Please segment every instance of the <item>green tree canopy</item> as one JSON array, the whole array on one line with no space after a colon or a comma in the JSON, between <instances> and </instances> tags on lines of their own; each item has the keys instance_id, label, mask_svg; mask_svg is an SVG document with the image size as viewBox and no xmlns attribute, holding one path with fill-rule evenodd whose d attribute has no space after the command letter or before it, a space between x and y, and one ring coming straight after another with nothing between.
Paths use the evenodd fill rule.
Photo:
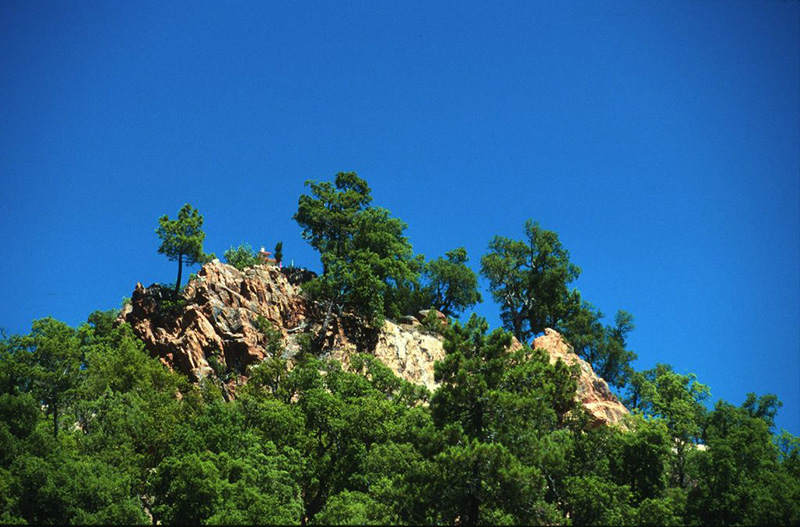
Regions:
<instances>
[{"instance_id":1,"label":"green tree canopy","mask_svg":"<svg viewBox=\"0 0 800 527\"><path fill-rule=\"evenodd\" d=\"M785 462L780 463L780 453L769 431L771 425L765 415L753 415L753 401L760 400L772 407L778 402L773 394L759 398L749 393L748 400L739 408L720 400L708 417L703 436L707 450L697 455L697 470L688 497L687 509L696 524L711 525L800 525L800 481Z\"/></svg>"},{"instance_id":2,"label":"green tree canopy","mask_svg":"<svg viewBox=\"0 0 800 527\"><path fill-rule=\"evenodd\" d=\"M468 259L466 248L459 247L446 253L444 258L440 257L425 264L423 274L428 283L423 290L427 304L423 307L428 308L432 307L449 317L456 316L465 310L482 301L475 272L467 266Z\"/></svg>"},{"instance_id":3,"label":"green tree canopy","mask_svg":"<svg viewBox=\"0 0 800 527\"><path fill-rule=\"evenodd\" d=\"M551 524L558 521L555 509L545 502L546 480L538 465L539 439L557 428L572 405L576 387L573 372L561 361L551 366L545 352L525 347L511 353L512 334L499 329L487 335L488 323L474 314L465 325L455 323L447 329L445 336L445 359L435 364L435 379L442 384L431 399L431 415L449 441L436 459L442 477L438 494L444 521L450 523L458 519L463 524Z\"/></svg>"},{"instance_id":4,"label":"green tree canopy","mask_svg":"<svg viewBox=\"0 0 800 527\"><path fill-rule=\"evenodd\" d=\"M83 375L82 368L84 355L78 334L75 329L60 321L48 317L33 322L31 333L21 339L22 349L31 353L21 356L29 366L28 373L31 382L30 387L32 392L47 408L47 413L53 418L53 434L57 437L59 429L60 410L72 399Z\"/></svg>"},{"instance_id":5,"label":"green tree canopy","mask_svg":"<svg viewBox=\"0 0 800 527\"><path fill-rule=\"evenodd\" d=\"M780 403L773 395L749 395L740 408L721 401L711 413L702 406L709 389L666 365L632 375L629 404L636 410L623 426L591 427L579 404L575 406L576 370L560 361L550 364L547 352L523 346L511 352L512 336L475 316L445 329L445 357L435 365L436 392L400 379L373 355L355 354L347 365L313 356L307 345L289 361L282 335L261 318L257 322L267 354L264 361L250 366L249 380L227 401L211 376L196 386L149 355L128 324L115 324L115 310L91 313L88 324L73 328L52 319L37 320L29 335L0 338L0 522L20 524L173 524L314 524L715 525L798 525L800 514L800 440L785 431L777 437L770 430ZM62 423L57 437L53 432L53 422Z\"/></svg>"},{"instance_id":6,"label":"green tree canopy","mask_svg":"<svg viewBox=\"0 0 800 527\"><path fill-rule=\"evenodd\" d=\"M747 394L746 400L742 406L752 417L762 419L768 426L770 430L775 426L774 418L783 404L778 399L776 395L772 394L768 394L760 397L751 392Z\"/></svg>"},{"instance_id":7,"label":"green tree canopy","mask_svg":"<svg viewBox=\"0 0 800 527\"><path fill-rule=\"evenodd\" d=\"M166 214L159 219L159 227L155 230L162 242L157 252L167 256L170 260L178 262L178 273L175 286L175 295L179 292L183 265L189 266L206 261L210 257L203 252L203 245L205 234L202 229L203 216L187 202L180 210L177 219L171 221Z\"/></svg>"},{"instance_id":8,"label":"green tree canopy","mask_svg":"<svg viewBox=\"0 0 800 527\"><path fill-rule=\"evenodd\" d=\"M706 412L703 402L711 395L707 386L698 382L694 374L679 374L666 364L657 364L656 368L633 374L628 389L628 396L625 402L629 408L651 418L660 418L664 420L674 441L676 453L674 469L673 473L679 487L684 488L687 483L687 461L696 444L700 439Z\"/></svg>"},{"instance_id":9,"label":"green tree canopy","mask_svg":"<svg viewBox=\"0 0 800 527\"><path fill-rule=\"evenodd\" d=\"M582 270L569 261L569 253L561 244L555 232L543 229L535 222L528 220L525 225L525 240L514 240L496 235L489 243L489 252L481 258L482 274L489 280L492 297L500 304L502 321L518 340L525 342L546 328L559 329L572 311L580 306L580 298L576 291L570 291L567 286L577 278Z\"/></svg>"},{"instance_id":10,"label":"green tree canopy","mask_svg":"<svg viewBox=\"0 0 800 527\"><path fill-rule=\"evenodd\" d=\"M237 248L232 247L224 252L224 255L226 262L241 271L249 267L252 267L260 263L258 256L249 244L240 244Z\"/></svg>"},{"instance_id":11,"label":"green tree canopy","mask_svg":"<svg viewBox=\"0 0 800 527\"><path fill-rule=\"evenodd\" d=\"M366 182L353 173L338 173L334 183L309 181L305 184L311 188L311 195L302 195L294 218L303 229L303 237L320 252L323 274L306 284L305 288L312 296L328 303L328 314L335 304L341 310L348 309L366 317L369 322L381 323L386 313L395 310L395 306L387 305L394 297L386 293L400 285L415 280L419 277L419 263L413 257L412 247L403 233L406 227L405 223L391 216L387 209L369 206L372 201L371 192Z\"/></svg>"}]
</instances>

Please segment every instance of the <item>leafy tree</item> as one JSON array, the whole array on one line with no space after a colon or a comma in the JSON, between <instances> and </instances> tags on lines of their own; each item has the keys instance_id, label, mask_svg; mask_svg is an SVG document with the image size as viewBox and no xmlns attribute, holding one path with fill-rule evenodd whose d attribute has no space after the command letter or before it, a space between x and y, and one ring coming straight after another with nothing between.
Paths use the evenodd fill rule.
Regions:
<instances>
[{"instance_id":1,"label":"leafy tree","mask_svg":"<svg viewBox=\"0 0 800 527\"><path fill-rule=\"evenodd\" d=\"M440 477L440 487L436 488L437 504L442 523L468 525L501 525L540 524L555 525L562 521L554 507L543 501L544 481L542 475L534 467L526 466L502 444L464 438L460 443L448 446L435 460Z\"/></svg>"},{"instance_id":2,"label":"leafy tree","mask_svg":"<svg viewBox=\"0 0 800 527\"><path fill-rule=\"evenodd\" d=\"M492 297L500 304L504 326L511 331L517 339L524 342L548 327L558 330L568 317L580 304L580 298L576 291L570 291L567 286L578 277L581 269L569 261L569 253L561 244L556 233L541 228L538 223L528 220L525 225L525 239L521 241L495 236L489 243L489 252L481 258L482 274L489 280Z\"/></svg>"},{"instance_id":3,"label":"leafy tree","mask_svg":"<svg viewBox=\"0 0 800 527\"><path fill-rule=\"evenodd\" d=\"M282 356L285 349L282 335L264 316L258 316L256 323L257 328L266 341L266 355L262 361L250 368L249 383L255 383L254 386L267 389L273 397L284 399L288 402L292 394L288 393L285 385L288 374L288 361Z\"/></svg>"},{"instance_id":4,"label":"leafy tree","mask_svg":"<svg viewBox=\"0 0 800 527\"><path fill-rule=\"evenodd\" d=\"M33 321L31 333L21 339L22 348L30 352L28 356L30 386L32 391L47 408L47 414L53 418L53 435L57 438L59 430L60 410L71 401L83 375L81 368L83 361L83 354L77 332L66 324L51 318Z\"/></svg>"},{"instance_id":5,"label":"leafy tree","mask_svg":"<svg viewBox=\"0 0 800 527\"><path fill-rule=\"evenodd\" d=\"M283 259L283 245L282 241L278 241L274 249L274 258L277 264L280 266Z\"/></svg>"},{"instance_id":6,"label":"leafy tree","mask_svg":"<svg viewBox=\"0 0 800 527\"><path fill-rule=\"evenodd\" d=\"M345 490L328 499L325 507L315 518L312 524L317 525L389 525L397 523L387 508L374 500L371 496L363 492Z\"/></svg>"},{"instance_id":7,"label":"leafy tree","mask_svg":"<svg viewBox=\"0 0 800 527\"><path fill-rule=\"evenodd\" d=\"M694 374L683 375L675 372L670 365L658 364L654 369L634 373L629 384L626 406L651 418L663 418L674 442L675 453L673 473L679 487L684 488L687 484L688 457L695 449L700 438L706 410L702 402L711 395L708 387L698 382Z\"/></svg>"},{"instance_id":8,"label":"leafy tree","mask_svg":"<svg viewBox=\"0 0 800 527\"><path fill-rule=\"evenodd\" d=\"M687 524L684 520L684 514L686 507L686 493L681 489L669 489L663 498L647 498L640 503L636 511L636 516L634 525L658 527L663 526L673 526L677 527Z\"/></svg>"},{"instance_id":9,"label":"leafy tree","mask_svg":"<svg viewBox=\"0 0 800 527\"><path fill-rule=\"evenodd\" d=\"M241 271L249 267L252 267L261 263L258 256L249 244L240 244L237 248L232 247L223 253L227 263Z\"/></svg>"},{"instance_id":10,"label":"leafy tree","mask_svg":"<svg viewBox=\"0 0 800 527\"><path fill-rule=\"evenodd\" d=\"M292 462L279 454L272 443L256 444L243 451L231 451L192 453L165 459L150 478L150 488L156 504L153 508L155 520L168 524L291 524L298 523L302 510L297 487L287 469ZM229 431L236 435L240 430Z\"/></svg>"},{"instance_id":11,"label":"leafy tree","mask_svg":"<svg viewBox=\"0 0 800 527\"><path fill-rule=\"evenodd\" d=\"M430 456L438 448L441 438L431 423L430 413L418 408L404 413L395 423L395 433L390 440L372 446L367 453L363 467L364 479L371 498L378 504L374 509L378 514L373 515L372 523L423 525L436 523L440 501L436 491L438 482L436 464Z\"/></svg>"},{"instance_id":12,"label":"leafy tree","mask_svg":"<svg viewBox=\"0 0 800 527\"><path fill-rule=\"evenodd\" d=\"M539 435L554 430L559 424L559 413L564 414L571 406L575 391L573 373L565 365L552 367L543 351L524 348L510 353L511 334L498 329L486 336L487 322L473 315L464 327L457 322L446 331L444 360L435 364L435 379L442 384L431 399L431 410L434 421L451 439L451 444L436 458L443 475L441 494L445 522L453 522L458 517L463 524L496 523L540 523L557 521L553 509L544 502L546 481L537 467L522 462L530 459Z\"/></svg>"},{"instance_id":13,"label":"leafy tree","mask_svg":"<svg viewBox=\"0 0 800 527\"><path fill-rule=\"evenodd\" d=\"M93 327L86 325L80 327L85 355L84 379L75 395L75 401L72 406L73 438L79 450L114 468L115 472L130 479L133 496L145 495L145 477L169 454L177 428L190 414L187 410L193 398L193 389L185 377L169 370L156 358L152 358L127 324L122 324L105 332L101 323Z\"/></svg>"},{"instance_id":14,"label":"leafy tree","mask_svg":"<svg viewBox=\"0 0 800 527\"><path fill-rule=\"evenodd\" d=\"M114 332L116 324L116 320L119 315L119 309L111 309L109 310L97 310L91 313L87 318L87 324L91 327L92 336L96 339L109 338Z\"/></svg>"},{"instance_id":15,"label":"leafy tree","mask_svg":"<svg viewBox=\"0 0 800 527\"><path fill-rule=\"evenodd\" d=\"M37 402L28 392L17 395L2 393L0 397L0 467L8 467L17 456L27 451L26 445L30 440L42 418L41 411Z\"/></svg>"},{"instance_id":16,"label":"leafy tree","mask_svg":"<svg viewBox=\"0 0 800 527\"><path fill-rule=\"evenodd\" d=\"M446 355L444 360L435 364L435 380L442 383L440 389L435 392L432 401L432 413L436 422L442 426L446 423L458 423L466 435L483 441L487 436L489 427L495 424L488 418L491 412L491 399L501 387L503 376L509 363L507 352L511 344L510 335L502 330L496 330L487 336L488 325L485 320L473 315L464 327L456 322L446 333L444 345Z\"/></svg>"},{"instance_id":17,"label":"leafy tree","mask_svg":"<svg viewBox=\"0 0 800 527\"><path fill-rule=\"evenodd\" d=\"M635 353L626 349L628 335L634 328L632 314L622 310L617 312L613 326L605 326L600 322L604 315L588 303L583 301L580 309L576 310L563 324L562 329L564 336L579 356L591 364L595 372L611 385L621 388L626 384L633 371L630 363L638 358Z\"/></svg>"},{"instance_id":18,"label":"leafy tree","mask_svg":"<svg viewBox=\"0 0 800 527\"><path fill-rule=\"evenodd\" d=\"M337 276L343 278L341 284L344 298L351 308L380 325L384 314L395 312L398 308L390 303L391 296L387 293L397 288L398 284L404 284L417 279L419 274L418 260L414 259L411 245L403 234L406 227L405 223L389 216L389 211L379 208L369 208L355 218L356 233L353 237L353 250L345 260L334 259L334 281Z\"/></svg>"},{"instance_id":19,"label":"leafy tree","mask_svg":"<svg viewBox=\"0 0 800 527\"><path fill-rule=\"evenodd\" d=\"M708 450L698 453L696 483L689 492L687 507L690 517L694 522L706 525L797 525L800 521L800 481L779 462L779 453L769 432L769 423L762 417L752 416L748 407L739 408L720 400L710 414L703 436Z\"/></svg>"},{"instance_id":20,"label":"leafy tree","mask_svg":"<svg viewBox=\"0 0 800 527\"><path fill-rule=\"evenodd\" d=\"M395 309L386 303L391 296L386 293L397 285L417 279L419 271L414 259L411 246L403 234L406 226L403 222L390 216L387 210L370 206L372 199L368 184L354 173L338 173L334 183L309 181L305 184L311 188L311 195L302 195L294 218L303 229L303 236L320 254L324 273L304 286L311 296L329 304L321 334L325 333L332 308L335 304L340 311L346 308L366 317L370 321L380 324L386 312Z\"/></svg>"},{"instance_id":21,"label":"leafy tree","mask_svg":"<svg viewBox=\"0 0 800 527\"><path fill-rule=\"evenodd\" d=\"M162 242L158 252L167 256L170 260L178 262L178 274L175 286L175 296L179 292L183 265L189 266L206 261L211 258L203 252L203 245L205 234L202 229L203 223L203 216L187 202L180 210L177 219L171 221L166 214L159 219L159 227L155 230Z\"/></svg>"},{"instance_id":22,"label":"leafy tree","mask_svg":"<svg viewBox=\"0 0 800 527\"><path fill-rule=\"evenodd\" d=\"M775 427L774 419L782 405L775 394L769 394L759 397L754 393L748 393L746 400L742 406L749 413L751 417L762 419L768 426L770 430Z\"/></svg>"},{"instance_id":23,"label":"leafy tree","mask_svg":"<svg viewBox=\"0 0 800 527\"><path fill-rule=\"evenodd\" d=\"M273 444L268 442L264 444L256 444L240 456L218 455L216 462L223 480L220 491L221 501L215 512L208 520L209 524L241 525L264 524L281 525L296 524L303 513L298 487L291 472L294 468L295 461L279 453Z\"/></svg>"},{"instance_id":24,"label":"leafy tree","mask_svg":"<svg viewBox=\"0 0 800 527\"><path fill-rule=\"evenodd\" d=\"M774 440L779 451L779 458L781 463L792 476L798 481L800 481L800 437L794 435L785 430L781 430L781 432Z\"/></svg>"},{"instance_id":25,"label":"leafy tree","mask_svg":"<svg viewBox=\"0 0 800 527\"><path fill-rule=\"evenodd\" d=\"M208 456L191 454L181 457L171 457L164 460L153 475L150 483L157 505L153 508L154 520L169 524L176 523L197 524L204 523L215 511L221 500L221 487L223 483L219 470Z\"/></svg>"},{"instance_id":26,"label":"leafy tree","mask_svg":"<svg viewBox=\"0 0 800 527\"><path fill-rule=\"evenodd\" d=\"M366 504L362 499L367 493L374 502L369 501L368 521L394 523L419 513L421 491L405 493L413 484L431 476L419 454L408 456L408 435L414 436L416 421L406 419L407 412L427 412L418 405L426 394L425 389L401 380L373 357L357 355L351 358L350 371L345 371L336 361L321 361L307 354L300 354L294 368L287 372L286 362L266 361L252 368L252 376L235 403L241 410L246 427L263 440L272 441L287 457L291 451L301 459L293 476L300 488L305 521L315 523L355 522ZM400 451L416 470L408 472L409 465L389 463L382 455ZM280 340L277 335L272 335L267 354L279 357ZM222 430L236 429L238 425L214 415L209 421L222 424ZM394 467L387 472L368 467ZM261 330L269 336L270 328L265 327ZM193 430L204 430L195 424ZM399 489L404 489L403 496L398 495ZM231 444L229 437L224 444Z\"/></svg>"},{"instance_id":27,"label":"leafy tree","mask_svg":"<svg viewBox=\"0 0 800 527\"><path fill-rule=\"evenodd\" d=\"M630 489L625 485L619 485L594 475L568 478L566 486L567 504L566 506L574 523L578 525L635 525L635 509L630 505L631 497Z\"/></svg>"},{"instance_id":28,"label":"leafy tree","mask_svg":"<svg viewBox=\"0 0 800 527\"><path fill-rule=\"evenodd\" d=\"M19 498L13 490L16 485L17 477L8 470L4 468L0 467L0 524L5 525L22 525L26 524L26 520L22 517L16 514Z\"/></svg>"},{"instance_id":29,"label":"leafy tree","mask_svg":"<svg viewBox=\"0 0 800 527\"><path fill-rule=\"evenodd\" d=\"M638 504L645 500L662 498L668 486L672 440L665 423L661 419L647 420L638 415L628 423L633 428L625 433L615 434L616 446L612 462L611 471L617 483L625 485L630 489L633 501Z\"/></svg>"},{"instance_id":30,"label":"leafy tree","mask_svg":"<svg viewBox=\"0 0 800 527\"><path fill-rule=\"evenodd\" d=\"M14 395L22 392L26 392L30 391L30 366L29 354L23 343L22 336L18 335L4 336L0 341L0 393L5 393Z\"/></svg>"},{"instance_id":31,"label":"leafy tree","mask_svg":"<svg viewBox=\"0 0 800 527\"><path fill-rule=\"evenodd\" d=\"M420 322L422 328L429 332L434 334L443 335L446 330L448 324L439 317L436 310L428 310Z\"/></svg>"},{"instance_id":32,"label":"leafy tree","mask_svg":"<svg viewBox=\"0 0 800 527\"><path fill-rule=\"evenodd\" d=\"M11 467L17 478L10 489L19 498L15 508L20 517L33 524L73 524L84 525L143 524L147 522L141 502L132 492L131 480L111 466L93 457L78 457L66 451L57 451L46 458L29 455L20 456Z\"/></svg>"},{"instance_id":33,"label":"leafy tree","mask_svg":"<svg viewBox=\"0 0 800 527\"><path fill-rule=\"evenodd\" d=\"M466 249L459 247L446 253L444 258L438 258L425 264L423 275L429 280L424 292L429 301L425 308L433 307L449 317L455 316L482 300L478 287L477 276L466 264L468 260Z\"/></svg>"}]
</instances>

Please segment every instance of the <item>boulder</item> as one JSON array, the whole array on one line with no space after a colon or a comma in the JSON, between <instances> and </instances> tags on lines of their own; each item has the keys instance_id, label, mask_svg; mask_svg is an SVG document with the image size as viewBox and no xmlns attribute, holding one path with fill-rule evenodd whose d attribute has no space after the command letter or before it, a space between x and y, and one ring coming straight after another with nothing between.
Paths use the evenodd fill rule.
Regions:
<instances>
[{"instance_id":1,"label":"boulder","mask_svg":"<svg viewBox=\"0 0 800 527\"><path fill-rule=\"evenodd\" d=\"M431 311L432 310L427 309L421 310L417 313L416 318L421 322L428 316ZM438 319L441 323L448 324L448 318L444 314L439 311L434 309L433 311Z\"/></svg>"},{"instance_id":2,"label":"boulder","mask_svg":"<svg viewBox=\"0 0 800 527\"><path fill-rule=\"evenodd\" d=\"M399 321L400 324L411 326L419 326L422 324L421 323L416 317L412 316L403 316Z\"/></svg>"}]
</instances>

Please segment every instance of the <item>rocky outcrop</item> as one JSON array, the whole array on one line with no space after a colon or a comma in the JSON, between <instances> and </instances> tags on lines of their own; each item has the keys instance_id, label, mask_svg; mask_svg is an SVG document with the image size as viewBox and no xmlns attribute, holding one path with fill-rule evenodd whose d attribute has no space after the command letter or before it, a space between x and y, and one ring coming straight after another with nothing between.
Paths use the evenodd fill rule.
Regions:
<instances>
[{"instance_id":1,"label":"rocky outcrop","mask_svg":"<svg viewBox=\"0 0 800 527\"><path fill-rule=\"evenodd\" d=\"M131 325L151 353L167 365L184 373L194 381L214 373L224 373L230 388L243 381L247 365L264 359L267 345L266 336L257 327L265 320L283 335L286 348L285 357L290 358L299 350L299 336L305 333L318 335L325 311L300 296L299 284L314 277L309 271L279 269L274 266L258 266L242 271L215 260L204 266L185 288L176 302L169 302L170 293L158 286L144 287L137 283L129 305L119 317ZM388 320L380 330L369 329L353 315L332 316L324 339L326 354L346 365L355 352L365 352L373 354L403 379L435 390L434 363L444 357L443 338L420 323L429 313L422 312L416 317L407 317L396 323ZM580 372L576 399L585 407L596 423L618 424L628 412L609 389L607 383L593 372L590 365L575 355L558 333L549 329L533 342L534 347L546 349L553 363L560 358L568 364L578 364ZM444 322L448 319L436 311L434 319ZM511 349L522 345L516 341Z\"/></svg>"},{"instance_id":2,"label":"rocky outcrop","mask_svg":"<svg viewBox=\"0 0 800 527\"><path fill-rule=\"evenodd\" d=\"M166 364L186 374L194 381L207 375L216 367L242 374L247 365L263 359L266 349L266 338L257 328L261 316L285 336L302 329L307 319L308 305L299 294L298 286L290 284L291 272L285 273L274 266L258 266L242 271L215 260L201 268L196 278L189 282L176 302L169 302L166 292L158 286L144 287L139 283L132 294L131 302L120 316L131 325L151 353L158 357Z\"/></svg>"},{"instance_id":3,"label":"rocky outcrop","mask_svg":"<svg viewBox=\"0 0 800 527\"><path fill-rule=\"evenodd\" d=\"M404 379L413 383L426 386L431 391L435 390L437 385L434 381L434 363L443 359L445 354L441 336L425 331L417 320L403 324L398 324L387 320L378 335L374 347L370 352L399 376ZM346 365L350 358L357 348L346 339L342 339L330 356Z\"/></svg>"},{"instance_id":4,"label":"rocky outcrop","mask_svg":"<svg viewBox=\"0 0 800 527\"><path fill-rule=\"evenodd\" d=\"M583 405L595 424L621 424L624 416L631 414L628 410L611 391L606 381L597 375L593 370L590 364L574 353L568 344L559 333L547 327L544 334L533 341L532 347L544 349L548 352L551 364L560 359L569 365L578 364L580 373L577 382L576 401Z\"/></svg>"}]
</instances>

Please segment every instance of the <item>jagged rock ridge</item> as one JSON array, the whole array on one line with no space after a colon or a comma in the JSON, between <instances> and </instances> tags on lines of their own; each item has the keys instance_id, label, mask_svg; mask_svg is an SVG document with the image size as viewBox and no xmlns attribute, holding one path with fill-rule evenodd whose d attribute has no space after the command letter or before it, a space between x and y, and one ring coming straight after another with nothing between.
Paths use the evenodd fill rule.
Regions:
<instances>
[{"instance_id":1,"label":"jagged rock ridge","mask_svg":"<svg viewBox=\"0 0 800 527\"><path fill-rule=\"evenodd\" d=\"M286 357L290 358L299 350L298 335L309 332L315 334L320 330L321 310L300 295L299 283L311 276L272 266L258 266L242 271L215 260L202 267L196 278L185 287L177 304L164 308L164 291L155 285L147 288L137 284L129 304L119 317L129 322L149 351L167 365L197 380L210 374L216 365L234 373L229 381L230 388L246 380L243 376L246 366L265 358L267 339L255 328L259 317L263 317L285 336ZM425 331L415 320L403 320L402 325L388 320L379 331L368 329L353 316L333 317L326 336L329 356L346 364L355 352L367 352L373 354L402 378L435 390L433 364L444 357L442 337ZM590 365L575 354L557 332L549 329L533 342L534 347L546 349L553 363L560 358L569 364L579 364L580 374L576 399L585 407L596 422L618 424L628 412L609 389L607 383L594 373Z\"/></svg>"},{"instance_id":2,"label":"jagged rock ridge","mask_svg":"<svg viewBox=\"0 0 800 527\"><path fill-rule=\"evenodd\" d=\"M180 304L171 311L164 309L161 287L145 288L138 282L131 298L131 302L121 314L143 341L150 352L159 357L165 364L186 374L194 381L208 375L212 370L208 359L213 356L220 364L243 371L247 365L264 358L266 342L264 337L256 328L258 317L263 316L285 335L302 326L307 316L307 305L299 294L299 289L275 266L257 266L242 272L233 267L215 260L201 268L196 279L189 282L180 295Z\"/></svg>"}]
</instances>

